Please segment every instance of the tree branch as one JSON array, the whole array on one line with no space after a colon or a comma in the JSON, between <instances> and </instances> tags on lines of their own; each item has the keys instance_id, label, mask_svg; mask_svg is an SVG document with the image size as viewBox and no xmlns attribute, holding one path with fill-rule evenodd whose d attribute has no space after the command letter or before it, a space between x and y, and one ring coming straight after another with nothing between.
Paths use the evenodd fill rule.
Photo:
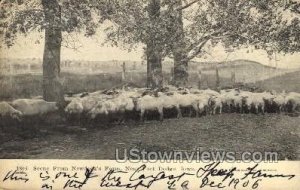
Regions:
<instances>
[{"instance_id":1,"label":"tree branch","mask_svg":"<svg viewBox=\"0 0 300 190\"><path fill-rule=\"evenodd\" d=\"M202 49L205 45L210 39L208 36L205 40L204 38L203 40L198 47L194 52L194 53L186 58L187 61L189 61L196 57L202 50Z\"/></svg>"},{"instance_id":2,"label":"tree branch","mask_svg":"<svg viewBox=\"0 0 300 190\"><path fill-rule=\"evenodd\" d=\"M222 38L230 36L229 34L225 34L221 36L217 36L222 32L219 31L215 32L202 38L196 43L194 43L198 45L191 45L189 49L189 51L190 51L196 48L196 50L191 54L193 55L188 56L186 59L189 61L196 57L200 52L201 54L202 49L206 44L209 40L214 39L222 39Z\"/></svg>"},{"instance_id":3,"label":"tree branch","mask_svg":"<svg viewBox=\"0 0 300 190\"><path fill-rule=\"evenodd\" d=\"M187 8L200 1L202 0L195 0L183 6L177 8L176 11L179 11Z\"/></svg>"}]
</instances>

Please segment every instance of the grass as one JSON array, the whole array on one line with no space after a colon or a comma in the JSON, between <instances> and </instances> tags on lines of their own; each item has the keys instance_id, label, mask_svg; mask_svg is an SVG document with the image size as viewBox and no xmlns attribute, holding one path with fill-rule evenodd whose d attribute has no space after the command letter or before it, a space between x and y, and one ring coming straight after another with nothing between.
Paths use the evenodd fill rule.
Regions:
<instances>
[{"instance_id":1,"label":"grass","mask_svg":"<svg viewBox=\"0 0 300 190\"><path fill-rule=\"evenodd\" d=\"M267 79L263 81L257 82L257 85L264 89L271 90L275 90L279 92L280 92L283 90L291 92L300 92L300 71L296 71L294 72L285 74L281 76L278 76L273 78Z\"/></svg>"},{"instance_id":2,"label":"grass","mask_svg":"<svg viewBox=\"0 0 300 190\"><path fill-rule=\"evenodd\" d=\"M91 75L85 75L70 73L62 73L62 83L64 88L64 92L68 93L91 92L104 89L108 89L116 86L120 87L122 83L131 83L138 87L142 87L146 86L146 73L138 72L131 72L127 74L127 80L122 82L122 78L120 73L95 74ZM0 91L0 100L8 100L22 98L30 98L35 96L42 95L42 75L24 74L18 74L20 75L6 76L0 76L0 88L5 90ZM215 88L216 81L216 77L213 75L204 75L205 80L201 83L203 88ZM191 86L196 87L198 86L198 81L197 74L191 72L189 81ZM230 85L230 80L227 78L220 78L221 86L226 86ZM164 78L167 82L170 78L170 74L164 72Z\"/></svg>"},{"instance_id":3,"label":"grass","mask_svg":"<svg viewBox=\"0 0 300 190\"><path fill-rule=\"evenodd\" d=\"M292 117L282 114L267 114L263 115L247 114L243 115L234 113L194 118L168 119L162 122L156 121L146 121L145 123L135 122L129 122L119 125L110 125L104 128L95 127L55 125L49 126L42 126L37 124L33 127L27 126L3 126L0 133L1 137L0 154L0 158L28 158L41 159L45 158L62 159L115 159L115 148L131 148L135 147L140 150L151 151L164 151L183 150L190 151L200 147L202 152L203 150L212 151L219 150L236 152L238 158L243 151L247 151L251 152L258 151L274 151L279 153L279 159L284 159L299 160L300 144L299 140L300 132L300 117Z\"/></svg>"}]
</instances>

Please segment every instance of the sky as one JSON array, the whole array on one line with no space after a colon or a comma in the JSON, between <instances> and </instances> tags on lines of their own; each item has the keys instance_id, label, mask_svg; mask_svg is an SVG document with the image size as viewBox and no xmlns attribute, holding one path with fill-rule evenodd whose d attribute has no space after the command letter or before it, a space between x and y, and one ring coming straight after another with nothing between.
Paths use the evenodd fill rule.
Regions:
<instances>
[{"instance_id":1,"label":"sky","mask_svg":"<svg viewBox=\"0 0 300 190\"><path fill-rule=\"evenodd\" d=\"M76 39L78 39L77 45L78 49L74 50L69 48L62 47L61 59L82 60L104 61L111 60L123 60L142 61L143 51L142 45L132 52L116 47L102 46L103 36L99 35L97 37L87 38L82 35L78 35ZM243 49L233 52L229 54L225 52L222 46L218 46L211 50L211 54L199 59L199 58L195 61L227 61L241 59L246 59L259 62L262 64L282 68L300 68L300 52L292 55L281 55L277 54L277 63L274 59L270 61L265 51L261 50L255 50L248 53L247 52L248 49ZM43 33L32 33L27 36L19 36L16 41L15 45L8 49L4 48L0 49L0 57L9 58L42 58L44 44L43 37ZM36 43L38 39L39 43Z\"/></svg>"}]
</instances>

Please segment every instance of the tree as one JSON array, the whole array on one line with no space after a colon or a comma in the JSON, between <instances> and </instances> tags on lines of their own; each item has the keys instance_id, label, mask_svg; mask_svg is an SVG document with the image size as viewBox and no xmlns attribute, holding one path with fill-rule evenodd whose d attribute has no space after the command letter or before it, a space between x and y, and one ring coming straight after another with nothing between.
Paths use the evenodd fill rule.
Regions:
<instances>
[{"instance_id":1,"label":"tree","mask_svg":"<svg viewBox=\"0 0 300 190\"><path fill-rule=\"evenodd\" d=\"M42 0L42 4L44 12L44 17L46 25L45 28L45 44L43 58L43 96L46 101L56 101L62 103L64 100L62 85L59 81L60 69L60 57L62 37L61 22L61 8L56 0Z\"/></svg>"},{"instance_id":2,"label":"tree","mask_svg":"<svg viewBox=\"0 0 300 190\"><path fill-rule=\"evenodd\" d=\"M121 47L130 51L141 45L144 47L144 55L147 61L147 86L153 88L161 87L163 82L162 67L162 60L164 56L164 44L163 40L165 39L164 32L164 21L162 18L161 11L162 5L161 0L141 0L119 1L110 1L110 8L106 18L110 23L105 29L107 37L106 42L112 44L110 45Z\"/></svg>"},{"instance_id":3,"label":"tree","mask_svg":"<svg viewBox=\"0 0 300 190\"><path fill-rule=\"evenodd\" d=\"M268 1L252 0L248 1L234 0L196 0L184 3L180 0L168 1L169 10L165 19L169 19L169 41L166 42L171 50L169 56L174 57L174 84L186 86L188 78L188 63L190 60L205 54L204 48L208 43L212 46L222 43L225 48L237 49L245 47L254 46L258 49L264 49L271 54L275 52L292 53L299 51L299 9L300 5L297 1L291 0L284 1L276 0ZM284 17L286 12L291 17L287 19Z\"/></svg>"},{"instance_id":4,"label":"tree","mask_svg":"<svg viewBox=\"0 0 300 190\"><path fill-rule=\"evenodd\" d=\"M182 0L174 0L172 1L170 0L165 3L168 5L169 13L169 17L167 18L169 23L168 32L172 37L173 41L170 42L169 45L170 50L174 57L174 66L173 79L172 83L176 86L186 86L188 82L188 65L187 54L185 46L185 38L183 20L183 8L179 8L183 6Z\"/></svg>"},{"instance_id":5,"label":"tree","mask_svg":"<svg viewBox=\"0 0 300 190\"><path fill-rule=\"evenodd\" d=\"M148 37L146 41L146 46L147 68L147 86L153 88L161 88L163 83L162 66L162 48L160 42L160 31L155 30L155 25L159 19L160 13L160 0L150 0L148 6L148 14L150 21L150 27L147 31Z\"/></svg>"},{"instance_id":6,"label":"tree","mask_svg":"<svg viewBox=\"0 0 300 190\"><path fill-rule=\"evenodd\" d=\"M275 0L269 1L249 0L251 1L233 0L184 0L162 0L158 1L146 0L133 0L125 2L113 1L109 20L113 23L106 29L107 35L107 41L112 43L113 45L122 46L130 50L143 43L146 47L145 53L147 58L147 79L149 86L158 86L153 84L153 69L158 68L156 76L161 76L160 63L164 57L172 57L174 60L174 70L173 83L178 86L186 86L188 81L188 62L196 57L200 57L207 53L204 48L209 45L212 47L220 43L226 48L232 49L236 49L253 46L259 49L263 49L267 50L272 46L273 51L288 53L292 53L299 50L299 17L296 16L288 21L285 20L283 16L285 12L291 12L294 14L299 14L299 4L292 0L286 1ZM152 5L157 7L152 14L151 9ZM153 67L151 62L156 62L158 67ZM163 80L158 80L160 84Z\"/></svg>"},{"instance_id":7,"label":"tree","mask_svg":"<svg viewBox=\"0 0 300 190\"><path fill-rule=\"evenodd\" d=\"M71 34L75 32L83 32L84 30L86 36L90 36L94 34L98 25L102 21L99 17L100 22L95 22L96 18L92 17L92 12L103 12L107 5L101 1L95 1L85 0L81 1L71 0L4 0L0 2L1 15L0 28L1 40L9 47L13 45L17 35L23 34L26 35L31 32L40 32L45 31L45 42L43 60L43 96L46 101L55 101L61 103L64 101L62 86L60 82L60 60L61 48L64 34ZM68 42L66 41L66 47L69 47Z\"/></svg>"}]
</instances>

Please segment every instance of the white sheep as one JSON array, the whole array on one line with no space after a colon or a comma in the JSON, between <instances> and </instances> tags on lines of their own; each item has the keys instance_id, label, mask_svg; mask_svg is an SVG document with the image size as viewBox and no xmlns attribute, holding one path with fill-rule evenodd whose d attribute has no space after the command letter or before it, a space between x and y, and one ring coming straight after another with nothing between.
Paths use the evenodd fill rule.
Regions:
<instances>
[{"instance_id":1,"label":"white sheep","mask_svg":"<svg viewBox=\"0 0 300 190\"><path fill-rule=\"evenodd\" d=\"M275 105L277 110L275 110L279 113L281 113L284 109L287 104L286 94L284 93L279 93L281 94L276 94L273 100L273 102Z\"/></svg>"},{"instance_id":2,"label":"white sheep","mask_svg":"<svg viewBox=\"0 0 300 190\"><path fill-rule=\"evenodd\" d=\"M135 98L136 110L140 112L140 120L143 121L144 119L145 110L146 111L158 111L160 118L161 122L163 119L163 106L162 101L160 98L151 96L150 95L146 95L139 98Z\"/></svg>"},{"instance_id":3,"label":"white sheep","mask_svg":"<svg viewBox=\"0 0 300 190\"><path fill-rule=\"evenodd\" d=\"M203 94L206 94L210 96L218 96L221 94L216 91L209 89L205 89L204 91L203 89Z\"/></svg>"},{"instance_id":4,"label":"white sheep","mask_svg":"<svg viewBox=\"0 0 300 190\"><path fill-rule=\"evenodd\" d=\"M162 107L166 109L170 109L175 108L177 112L177 118L183 117L182 116L179 103L177 101L176 96L174 96L174 94L167 95L161 92L158 92L158 97L160 100L162 104Z\"/></svg>"},{"instance_id":5,"label":"white sheep","mask_svg":"<svg viewBox=\"0 0 300 190\"><path fill-rule=\"evenodd\" d=\"M203 114L204 112L208 113L208 109L210 100L211 97L207 95L203 94L199 94L198 105L198 111L195 113L198 115L196 115L198 118L199 114Z\"/></svg>"},{"instance_id":6,"label":"white sheep","mask_svg":"<svg viewBox=\"0 0 300 190\"><path fill-rule=\"evenodd\" d=\"M95 95L97 94L91 95L89 95L82 98L77 97L72 99L72 101L66 106L65 111L66 113L71 114L78 114L87 113L95 107L97 103L107 99L112 98L112 96L103 94Z\"/></svg>"},{"instance_id":7,"label":"white sheep","mask_svg":"<svg viewBox=\"0 0 300 190\"><path fill-rule=\"evenodd\" d=\"M68 104L64 110L65 110L65 112L71 115L74 114L80 114L82 113L84 108L83 107L81 98L73 98L69 104Z\"/></svg>"},{"instance_id":8,"label":"white sheep","mask_svg":"<svg viewBox=\"0 0 300 190\"><path fill-rule=\"evenodd\" d=\"M287 103L291 105L291 111L294 112L295 112L297 107L300 106L300 93L292 92L291 92L286 95L286 99Z\"/></svg>"},{"instance_id":9,"label":"white sheep","mask_svg":"<svg viewBox=\"0 0 300 190\"><path fill-rule=\"evenodd\" d=\"M220 97L221 100L223 105L226 105L229 109L231 112L233 108L239 109L237 108L239 108L241 112L242 104L242 97L239 96L240 92L240 90L238 89L227 89L225 90L221 90L220 93L221 94Z\"/></svg>"},{"instance_id":10,"label":"white sheep","mask_svg":"<svg viewBox=\"0 0 300 190\"><path fill-rule=\"evenodd\" d=\"M243 96L246 100L245 104L249 110L253 107L254 107L256 113L260 112L259 111L259 107L260 107L263 114L265 111L265 107L266 101L269 101L271 104L274 98L274 97L271 93L267 92L258 93L244 92Z\"/></svg>"},{"instance_id":11,"label":"white sheep","mask_svg":"<svg viewBox=\"0 0 300 190\"><path fill-rule=\"evenodd\" d=\"M88 114L93 119L94 119L99 115L104 115L108 116L109 114L113 114L117 113L124 118L124 115L126 111L133 111L135 107L134 103L132 98L138 96L138 92L124 91L119 93L121 94L115 96L112 98L106 98L98 99L97 101L89 111Z\"/></svg>"},{"instance_id":12,"label":"white sheep","mask_svg":"<svg viewBox=\"0 0 300 190\"><path fill-rule=\"evenodd\" d=\"M44 100L36 99L19 99L12 102L12 106L16 109L22 112L24 116L42 115L45 114L57 111L58 109L57 103L55 102L48 102Z\"/></svg>"},{"instance_id":13,"label":"white sheep","mask_svg":"<svg viewBox=\"0 0 300 190\"><path fill-rule=\"evenodd\" d=\"M191 109L194 109L198 117L198 102L200 98L201 97L196 94L186 94L174 93L173 97L178 104L180 108L185 107L186 107L190 108L190 117L192 113L192 111Z\"/></svg>"},{"instance_id":14,"label":"white sheep","mask_svg":"<svg viewBox=\"0 0 300 190\"><path fill-rule=\"evenodd\" d=\"M223 101L224 99L222 95L216 95L218 96L213 95L212 97L211 95L210 101L210 105L212 109L211 114L214 115L216 114L217 110L218 108L219 110L219 114L223 113L222 112L223 106Z\"/></svg>"},{"instance_id":15,"label":"white sheep","mask_svg":"<svg viewBox=\"0 0 300 190\"><path fill-rule=\"evenodd\" d=\"M118 109L116 104L114 100L112 99L104 101L99 101L88 113L92 119L95 119L98 115L102 115L103 114L107 116L110 114L115 113Z\"/></svg>"},{"instance_id":16,"label":"white sheep","mask_svg":"<svg viewBox=\"0 0 300 190\"><path fill-rule=\"evenodd\" d=\"M11 106L11 105L6 102L0 102L0 116L3 117L7 117L18 120L19 122L21 119L22 115L23 115L21 111L17 110Z\"/></svg>"}]
</instances>

